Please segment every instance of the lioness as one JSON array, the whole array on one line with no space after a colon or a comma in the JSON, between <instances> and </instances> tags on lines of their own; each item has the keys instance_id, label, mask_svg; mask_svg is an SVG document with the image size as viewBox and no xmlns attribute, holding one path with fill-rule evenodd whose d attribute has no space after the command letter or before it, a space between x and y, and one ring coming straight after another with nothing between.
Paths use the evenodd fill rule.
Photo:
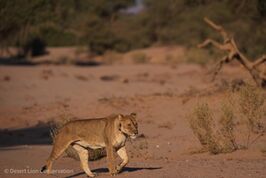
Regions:
<instances>
[{"instance_id":1,"label":"lioness","mask_svg":"<svg viewBox=\"0 0 266 178\"><path fill-rule=\"evenodd\" d=\"M134 139L138 133L138 127L135 113L132 113L128 115L123 115L121 114L104 118L92 119L70 121L61 128L58 133L55 137L52 151L46 165L42 167L42 172L47 169L47 174L51 173L52 164L65 150L70 144L78 152L81 162L81 166L85 172L89 177L94 177L96 174L92 173L88 165L88 161L89 157L87 148L95 149L104 147L106 148L108 164L109 171L112 176L120 172L123 167L128 163L128 157L126 152L125 143L128 136ZM118 166L114 167L114 151L116 151L122 161Z\"/></svg>"}]
</instances>

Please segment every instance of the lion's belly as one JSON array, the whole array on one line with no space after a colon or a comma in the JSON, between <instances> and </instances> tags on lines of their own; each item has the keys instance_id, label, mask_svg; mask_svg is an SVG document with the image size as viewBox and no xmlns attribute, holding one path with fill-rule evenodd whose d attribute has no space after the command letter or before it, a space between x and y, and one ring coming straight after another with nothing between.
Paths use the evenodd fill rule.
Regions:
<instances>
[{"instance_id":1,"label":"lion's belly","mask_svg":"<svg viewBox=\"0 0 266 178\"><path fill-rule=\"evenodd\" d=\"M78 145L79 145L85 148L89 147L89 148L93 149L97 149L106 147L106 146L104 142L100 143L102 142L89 142L81 140L82 141L78 141L74 143ZM113 143L112 143L115 148L120 148L124 146L126 141L126 137L122 134L118 134L120 135L117 135L113 141Z\"/></svg>"},{"instance_id":2,"label":"lion's belly","mask_svg":"<svg viewBox=\"0 0 266 178\"><path fill-rule=\"evenodd\" d=\"M92 149L96 149L103 148L106 146L104 143L89 143L85 141L79 141L74 143L77 144L83 147L88 147Z\"/></svg>"}]
</instances>

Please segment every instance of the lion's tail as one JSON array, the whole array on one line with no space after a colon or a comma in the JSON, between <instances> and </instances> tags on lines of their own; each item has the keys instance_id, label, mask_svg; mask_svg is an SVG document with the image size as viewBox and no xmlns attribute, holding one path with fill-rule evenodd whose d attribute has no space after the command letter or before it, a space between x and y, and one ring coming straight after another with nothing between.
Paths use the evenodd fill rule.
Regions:
<instances>
[{"instance_id":1,"label":"lion's tail","mask_svg":"<svg viewBox=\"0 0 266 178\"><path fill-rule=\"evenodd\" d=\"M47 166L45 165L41 168L41 172L43 172L47 170Z\"/></svg>"}]
</instances>

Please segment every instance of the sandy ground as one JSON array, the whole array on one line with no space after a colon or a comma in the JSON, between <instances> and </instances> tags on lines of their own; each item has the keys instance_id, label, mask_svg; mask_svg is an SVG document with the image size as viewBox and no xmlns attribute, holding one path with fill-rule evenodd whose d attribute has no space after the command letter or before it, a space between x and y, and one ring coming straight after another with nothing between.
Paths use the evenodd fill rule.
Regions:
<instances>
[{"instance_id":1,"label":"sandy ground","mask_svg":"<svg viewBox=\"0 0 266 178\"><path fill-rule=\"evenodd\" d=\"M124 113L137 112L139 125L139 132L145 136L127 143L130 162L118 177L155 177L164 178L172 177L189 178L244 177L261 178L266 177L266 156L261 151L266 145L266 137L262 138L248 150L241 150L228 154L211 155L207 153L199 154L189 154L190 150L201 147L189 126L187 116L198 102L205 101L209 102L212 106L216 106L225 96L224 92L220 90L222 81L230 81L237 78L249 76L244 70L235 66L228 66L222 72L215 83L210 82L207 73L207 69L197 65L187 64L178 64L174 66L150 64L143 64L139 65L121 65L86 67L68 66L0 66L0 177L86 177L77 161L66 157L61 158L55 162L54 167L56 172L52 175L40 174L39 170L44 164L52 148L49 132L49 122L58 120L63 117L73 117L84 118L103 117L115 113ZM97 172L99 177L108 177L106 160L104 158L98 161L89 162L91 169Z\"/></svg>"}]
</instances>

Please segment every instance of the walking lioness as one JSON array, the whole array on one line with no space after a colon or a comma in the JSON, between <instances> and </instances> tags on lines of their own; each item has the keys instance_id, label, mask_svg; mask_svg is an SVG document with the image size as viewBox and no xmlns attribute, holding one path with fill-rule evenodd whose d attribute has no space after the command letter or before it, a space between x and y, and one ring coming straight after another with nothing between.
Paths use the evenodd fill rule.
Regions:
<instances>
[{"instance_id":1,"label":"walking lioness","mask_svg":"<svg viewBox=\"0 0 266 178\"><path fill-rule=\"evenodd\" d=\"M87 148L95 149L104 147L106 148L108 164L109 171L112 176L120 172L123 167L128 163L128 157L126 152L125 143L128 136L134 139L138 133L138 126L136 120L136 113L132 113L129 115L124 115L120 114L104 118L94 119L79 120L71 121L66 124L60 129L58 133L55 137L55 139L52 151L46 165L42 167L42 172L47 169L47 174L51 173L52 164L65 150L70 144L78 152L81 162L81 166L85 172L89 177L94 177L96 174L92 173L88 165L89 154ZM114 151L116 151L122 161L119 165L115 167L114 162Z\"/></svg>"}]
</instances>

